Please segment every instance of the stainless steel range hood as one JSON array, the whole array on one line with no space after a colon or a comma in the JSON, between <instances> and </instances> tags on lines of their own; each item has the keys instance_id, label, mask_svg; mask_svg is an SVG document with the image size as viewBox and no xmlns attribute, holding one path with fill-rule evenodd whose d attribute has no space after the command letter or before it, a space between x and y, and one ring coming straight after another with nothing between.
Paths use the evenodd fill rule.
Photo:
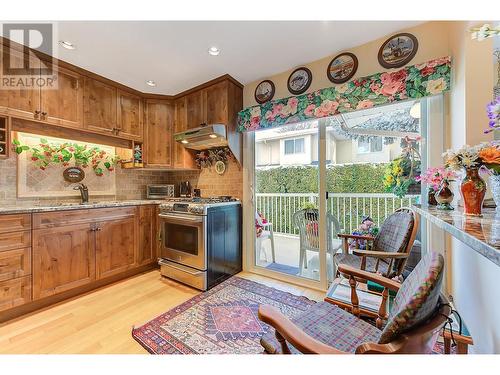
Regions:
<instances>
[{"instance_id":1,"label":"stainless steel range hood","mask_svg":"<svg viewBox=\"0 0 500 375\"><path fill-rule=\"evenodd\" d=\"M226 126L222 124L213 124L205 126L191 129L183 132L175 133L174 136L175 141L181 144L186 148L197 150L204 150L215 147L224 147L228 145Z\"/></svg>"}]
</instances>

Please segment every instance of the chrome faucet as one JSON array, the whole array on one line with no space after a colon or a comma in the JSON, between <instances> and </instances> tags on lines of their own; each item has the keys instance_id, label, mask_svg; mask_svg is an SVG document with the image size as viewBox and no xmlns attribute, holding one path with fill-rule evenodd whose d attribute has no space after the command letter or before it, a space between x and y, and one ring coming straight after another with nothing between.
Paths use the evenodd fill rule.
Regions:
<instances>
[{"instance_id":1,"label":"chrome faucet","mask_svg":"<svg viewBox=\"0 0 500 375\"><path fill-rule=\"evenodd\" d=\"M81 204L84 204L89 202L89 196L88 189L86 185L82 183L79 184L72 189L77 190L79 190L81 195Z\"/></svg>"}]
</instances>

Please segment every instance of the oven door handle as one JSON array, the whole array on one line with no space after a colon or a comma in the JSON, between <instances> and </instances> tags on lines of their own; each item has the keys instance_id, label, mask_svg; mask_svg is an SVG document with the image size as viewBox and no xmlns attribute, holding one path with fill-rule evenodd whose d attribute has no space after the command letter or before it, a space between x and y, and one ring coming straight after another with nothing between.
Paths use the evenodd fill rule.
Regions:
<instances>
[{"instance_id":1,"label":"oven door handle","mask_svg":"<svg viewBox=\"0 0 500 375\"><path fill-rule=\"evenodd\" d=\"M175 221L180 222L184 221L195 222L199 223L203 222L204 217L197 216L179 215L159 214L159 217L163 219Z\"/></svg>"},{"instance_id":2,"label":"oven door handle","mask_svg":"<svg viewBox=\"0 0 500 375\"><path fill-rule=\"evenodd\" d=\"M179 271L187 273L191 275L196 276L203 273L202 271L191 271L184 268L181 268L174 265L173 263L165 261L166 260L160 259L158 263L160 264L158 265L164 265L170 267Z\"/></svg>"}]
</instances>

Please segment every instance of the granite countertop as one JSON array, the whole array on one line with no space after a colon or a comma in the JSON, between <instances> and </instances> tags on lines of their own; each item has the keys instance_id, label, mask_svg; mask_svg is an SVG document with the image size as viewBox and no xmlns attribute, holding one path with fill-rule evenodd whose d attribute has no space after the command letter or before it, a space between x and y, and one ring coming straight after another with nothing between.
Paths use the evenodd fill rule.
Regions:
<instances>
[{"instance_id":1,"label":"granite countertop","mask_svg":"<svg viewBox=\"0 0 500 375\"><path fill-rule=\"evenodd\" d=\"M457 208L453 211L439 210L435 206L419 205L414 205L415 210L424 218L446 231L500 267L500 212L496 214L495 209L487 208L483 208L483 214L481 217L464 215L462 208Z\"/></svg>"},{"instance_id":2,"label":"granite countertop","mask_svg":"<svg viewBox=\"0 0 500 375\"><path fill-rule=\"evenodd\" d=\"M37 206L29 205L25 206L21 205L11 206L0 206L0 214L30 213L72 210L100 208L129 206L148 205L165 203L161 200L125 200L123 201L110 201L90 202L86 204L72 203L63 203L51 205L35 205Z\"/></svg>"}]
</instances>

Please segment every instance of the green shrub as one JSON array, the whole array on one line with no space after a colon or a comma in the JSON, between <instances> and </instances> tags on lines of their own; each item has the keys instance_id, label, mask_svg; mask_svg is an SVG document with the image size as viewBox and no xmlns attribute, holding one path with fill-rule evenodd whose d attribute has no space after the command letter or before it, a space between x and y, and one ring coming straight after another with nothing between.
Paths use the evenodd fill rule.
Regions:
<instances>
[{"instance_id":1,"label":"green shrub","mask_svg":"<svg viewBox=\"0 0 500 375\"><path fill-rule=\"evenodd\" d=\"M329 192L340 193L352 192L355 193L384 193L385 191L383 180L384 171L387 164L352 164L344 165L328 166L326 176L327 189ZM256 191L259 193L318 193L318 167L310 166L298 167L281 167L265 170L256 170Z\"/></svg>"}]
</instances>

